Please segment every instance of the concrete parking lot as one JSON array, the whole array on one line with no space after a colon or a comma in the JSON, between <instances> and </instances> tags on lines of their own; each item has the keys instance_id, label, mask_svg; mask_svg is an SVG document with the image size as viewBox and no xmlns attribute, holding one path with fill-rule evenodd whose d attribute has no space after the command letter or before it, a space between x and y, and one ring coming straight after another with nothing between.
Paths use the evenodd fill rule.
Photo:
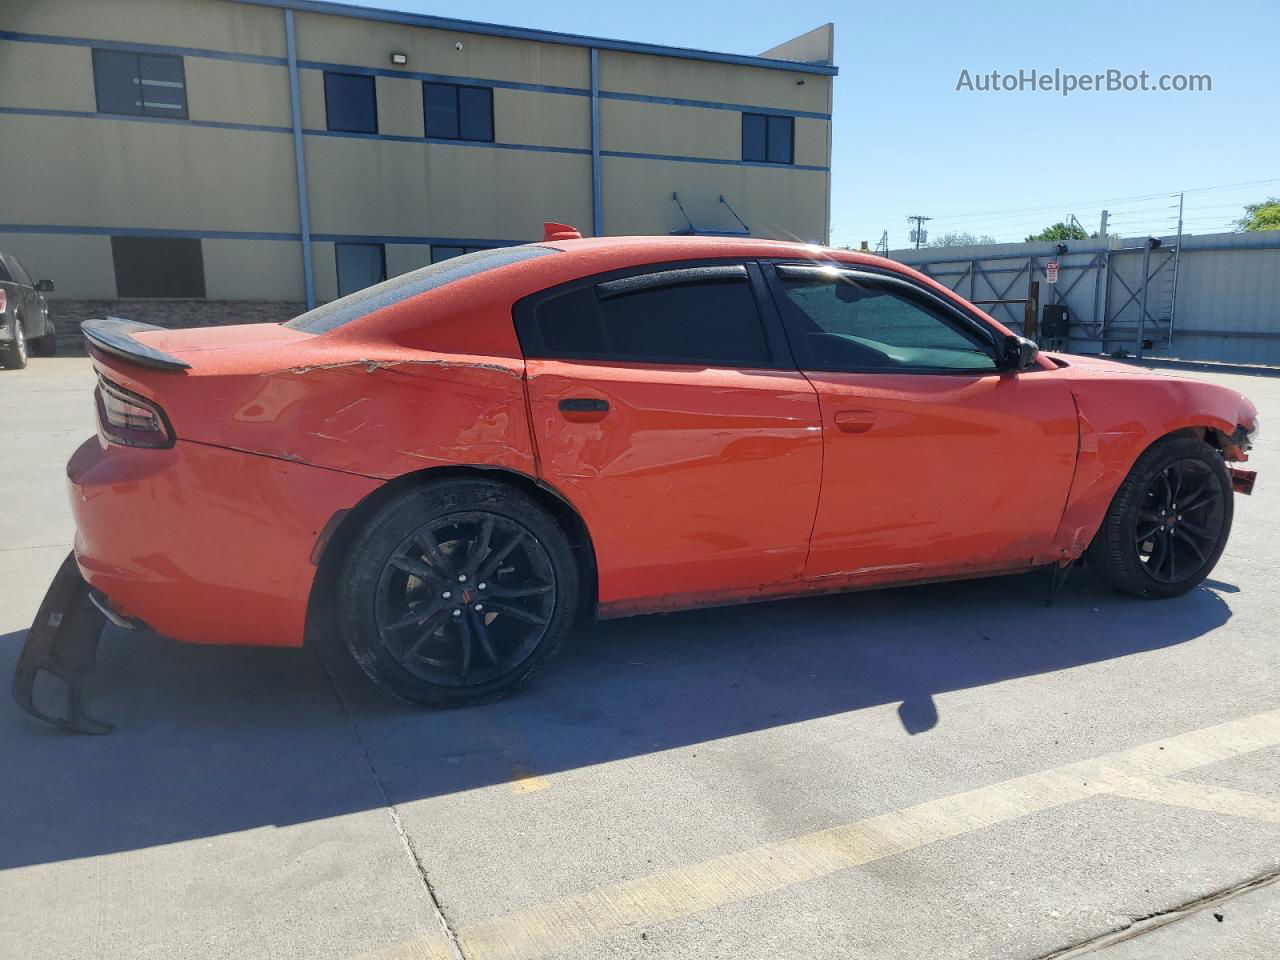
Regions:
<instances>
[{"instance_id":1,"label":"concrete parking lot","mask_svg":"<svg viewBox=\"0 0 1280 960\"><path fill-rule=\"evenodd\" d=\"M1111 593L1082 571L1047 610L1045 574L638 618L586 627L523 695L480 709L425 713L372 691L342 659L309 651L198 648L109 628L89 698L94 713L119 725L108 738L62 736L0 701L0 958L578 958L693 957L1041 958L1093 954L1108 960L1275 957L1280 940L1280 768L1280 444L1268 429L1280 419L1280 378L1196 373L1245 391L1259 406L1264 424L1256 495L1238 499L1233 538L1211 581L1177 601L1145 602ZM93 426L90 361L67 357L0 374L0 675L9 678L27 626L73 535L61 468Z\"/></svg>"}]
</instances>

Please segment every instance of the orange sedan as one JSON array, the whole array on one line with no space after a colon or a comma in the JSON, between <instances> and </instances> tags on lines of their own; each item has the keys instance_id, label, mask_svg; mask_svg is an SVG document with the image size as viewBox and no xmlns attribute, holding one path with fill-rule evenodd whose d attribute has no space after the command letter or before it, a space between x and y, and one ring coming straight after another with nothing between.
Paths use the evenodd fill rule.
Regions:
<instances>
[{"instance_id":1,"label":"orange sedan","mask_svg":"<svg viewBox=\"0 0 1280 960\"><path fill-rule=\"evenodd\" d=\"M582 616L607 617L793 595L1002 574L1089 559L1102 578L1126 593L1165 598L1192 589L1215 567L1231 528L1234 489L1247 492L1254 475L1240 468L1258 425L1254 405L1233 390L1097 359L1045 354L936 282L898 263L859 253L763 240L684 237L560 239L550 224L547 242L476 252L415 271L317 308L288 323L173 331L112 319L84 325L97 372L100 433L77 450L67 467L77 531L71 573L103 616L189 642L297 646L315 630L334 628L369 678L398 697L435 706L489 701L527 682ZM34 652L19 667L19 699L30 701L28 675L59 660Z\"/></svg>"}]
</instances>

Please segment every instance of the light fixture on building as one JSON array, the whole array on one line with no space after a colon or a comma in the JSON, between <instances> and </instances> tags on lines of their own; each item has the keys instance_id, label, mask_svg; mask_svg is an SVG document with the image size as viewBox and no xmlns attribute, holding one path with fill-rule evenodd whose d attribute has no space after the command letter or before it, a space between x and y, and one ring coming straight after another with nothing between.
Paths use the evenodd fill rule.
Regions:
<instances>
[{"instance_id":1,"label":"light fixture on building","mask_svg":"<svg viewBox=\"0 0 1280 960\"><path fill-rule=\"evenodd\" d=\"M408 61L406 53L394 52L390 56L391 63L394 65L406 65Z\"/></svg>"}]
</instances>

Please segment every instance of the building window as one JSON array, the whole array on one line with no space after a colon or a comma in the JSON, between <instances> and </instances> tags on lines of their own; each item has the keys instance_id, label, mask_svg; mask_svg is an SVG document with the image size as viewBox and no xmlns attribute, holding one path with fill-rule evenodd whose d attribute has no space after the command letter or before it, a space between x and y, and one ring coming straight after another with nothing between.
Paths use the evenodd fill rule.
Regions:
<instances>
[{"instance_id":1,"label":"building window","mask_svg":"<svg viewBox=\"0 0 1280 960\"><path fill-rule=\"evenodd\" d=\"M742 118L742 159L746 161L785 164L793 164L794 117L743 113Z\"/></svg>"},{"instance_id":2,"label":"building window","mask_svg":"<svg viewBox=\"0 0 1280 960\"><path fill-rule=\"evenodd\" d=\"M431 245L431 263L437 263L442 261L492 248L486 247L447 245Z\"/></svg>"},{"instance_id":3,"label":"building window","mask_svg":"<svg viewBox=\"0 0 1280 960\"><path fill-rule=\"evenodd\" d=\"M335 247L337 270L338 295L345 296L386 280L385 253L383 244L345 243L336 243Z\"/></svg>"},{"instance_id":4,"label":"building window","mask_svg":"<svg viewBox=\"0 0 1280 960\"><path fill-rule=\"evenodd\" d=\"M371 76L325 72L324 79L327 120L327 129L334 131L377 134L378 130L375 79Z\"/></svg>"},{"instance_id":5,"label":"building window","mask_svg":"<svg viewBox=\"0 0 1280 960\"><path fill-rule=\"evenodd\" d=\"M110 50L94 49L92 53L97 107L99 113L163 117L187 119L187 107L183 58L179 56L134 53Z\"/></svg>"},{"instance_id":6,"label":"building window","mask_svg":"<svg viewBox=\"0 0 1280 960\"><path fill-rule=\"evenodd\" d=\"M430 83L424 83L424 113L426 137L432 138L488 142L494 142L494 130L492 89L485 87Z\"/></svg>"},{"instance_id":7,"label":"building window","mask_svg":"<svg viewBox=\"0 0 1280 960\"><path fill-rule=\"evenodd\" d=\"M206 296L201 239L183 238L112 236L111 241L117 298L202 298Z\"/></svg>"}]
</instances>

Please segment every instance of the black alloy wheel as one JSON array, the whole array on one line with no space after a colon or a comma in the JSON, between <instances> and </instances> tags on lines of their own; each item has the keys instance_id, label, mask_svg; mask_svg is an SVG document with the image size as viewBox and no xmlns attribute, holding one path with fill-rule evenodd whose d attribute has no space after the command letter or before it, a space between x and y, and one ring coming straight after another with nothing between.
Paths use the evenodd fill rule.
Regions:
<instances>
[{"instance_id":1,"label":"black alloy wheel","mask_svg":"<svg viewBox=\"0 0 1280 960\"><path fill-rule=\"evenodd\" d=\"M406 538L387 561L379 578L376 615L378 632L384 649L404 670L432 684L459 686L483 684L516 668L538 647L551 622L556 596L555 574L548 552L523 525L497 514L474 511L429 520Z\"/></svg>"},{"instance_id":2,"label":"black alloy wheel","mask_svg":"<svg viewBox=\"0 0 1280 960\"><path fill-rule=\"evenodd\" d=\"M449 479L403 490L366 519L345 547L334 596L337 628L354 660L374 683L401 699L432 706L457 706L492 701L525 684L556 651L577 618L581 573L567 535L554 517L530 496L512 486L488 479Z\"/></svg>"},{"instance_id":3,"label":"black alloy wheel","mask_svg":"<svg viewBox=\"0 0 1280 960\"><path fill-rule=\"evenodd\" d=\"M1117 491L1085 556L1096 573L1119 591L1146 597L1169 597L1185 593L1200 584L1214 568L1227 544L1233 518L1234 498L1230 475L1220 452L1202 439L1176 434L1156 442L1140 456Z\"/></svg>"}]
</instances>

